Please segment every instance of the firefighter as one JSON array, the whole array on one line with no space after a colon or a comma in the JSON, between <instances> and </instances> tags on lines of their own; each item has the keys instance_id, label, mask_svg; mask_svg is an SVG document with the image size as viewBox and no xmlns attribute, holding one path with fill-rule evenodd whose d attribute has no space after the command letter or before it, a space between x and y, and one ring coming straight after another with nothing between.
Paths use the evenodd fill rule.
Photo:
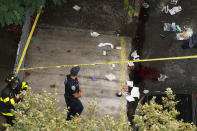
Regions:
<instances>
[{"instance_id":1,"label":"firefighter","mask_svg":"<svg viewBox=\"0 0 197 131\"><path fill-rule=\"evenodd\" d=\"M19 80L18 82L18 80L13 78L2 91L0 98L0 113L7 119L7 123L11 125L13 125L14 116L11 112L11 109L14 109L14 104L18 103L21 100L20 95L19 96L17 89Z\"/></svg>"},{"instance_id":2,"label":"firefighter","mask_svg":"<svg viewBox=\"0 0 197 131\"><path fill-rule=\"evenodd\" d=\"M82 112L84 108L80 100L79 99L81 96L82 98L82 90L79 86L79 83L77 77L78 73L80 69L80 67L73 67L70 72L70 73L71 74L66 76L64 84L65 84L65 93L64 95L65 99L68 109L68 111L67 120L71 120L71 116L75 117L77 113L79 116Z\"/></svg>"},{"instance_id":3,"label":"firefighter","mask_svg":"<svg viewBox=\"0 0 197 131\"><path fill-rule=\"evenodd\" d=\"M15 75L11 75L5 79L5 82L9 85L12 81L13 80L17 80L18 81L17 88L15 89L17 94L20 94L20 96L22 92L28 90L26 89L30 88L27 82L23 81L21 82L17 76Z\"/></svg>"}]
</instances>

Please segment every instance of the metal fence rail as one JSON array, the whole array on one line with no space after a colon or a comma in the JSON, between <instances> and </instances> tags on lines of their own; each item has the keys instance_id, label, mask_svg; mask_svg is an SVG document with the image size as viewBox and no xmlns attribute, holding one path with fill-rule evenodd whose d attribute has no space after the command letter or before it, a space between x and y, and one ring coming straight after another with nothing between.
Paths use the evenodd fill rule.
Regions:
<instances>
[{"instance_id":1,"label":"metal fence rail","mask_svg":"<svg viewBox=\"0 0 197 131\"><path fill-rule=\"evenodd\" d=\"M24 19L26 19L22 29L22 33L19 44L18 43L18 47L16 59L14 67L14 72L13 70L14 74L17 68L23 52L25 47L25 45L26 45L30 30L30 23L31 25L30 20L30 14L28 11L26 14L26 18ZM24 71L20 70L17 74L18 78L21 80L23 80L24 75ZM24 68L24 64L25 58L22 63L21 68Z\"/></svg>"}]
</instances>

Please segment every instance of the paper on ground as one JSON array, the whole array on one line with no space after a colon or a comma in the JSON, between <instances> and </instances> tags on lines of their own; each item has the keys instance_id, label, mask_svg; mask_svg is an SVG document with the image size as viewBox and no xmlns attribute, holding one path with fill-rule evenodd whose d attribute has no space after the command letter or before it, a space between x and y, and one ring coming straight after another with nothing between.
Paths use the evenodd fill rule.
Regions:
<instances>
[{"instance_id":1,"label":"paper on ground","mask_svg":"<svg viewBox=\"0 0 197 131\"><path fill-rule=\"evenodd\" d=\"M127 81L127 86L132 87L133 87L133 81Z\"/></svg>"},{"instance_id":2,"label":"paper on ground","mask_svg":"<svg viewBox=\"0 0 197 131\"><path fill-rule=\"evenodd\" d=\"M168 4L167 6L164 6L161 11L167 14L168 13L170 13L170 15L174 15L179 12L183 10L182 9L181 6L177 6L172 8L173 9L169 9L169 8Z\"/></svg>"},{"instance_id":3,"label":"paper on ground","mask_svg":"<svg viewBox=\"0 0 197 131\"><path fill-rule=\"evenodd\" d=\"M172 15L174 15L182 10L181 6L176 6L178 7L173 7L173 8L169 10L169 13Z\"/></svg>"},{"instance_id":4,"label":"paper on ground","mask_svg":"<svg viewBox=\"0 0 197 131\"><path fill-rule=\"evenodd\" d=\"M169 4L173 4L176 5L178 2L178 0L171 0L171 3Z\"/></svg>"},{"instance_id":5,"label":"paper on ground","mask_svg":"<svg viewBox=\"0 0 197 131\"><path fill-rule=\"evenodd\" d=\"M99 43L98 47L99 45L99 47L110 46L113 50L114 45L113 47L113 44L109 43Z\"/></svg>"},{"instance_id":6,"label":"paper on ground","mask_svg":"<svg viewBox=\"0 0 197 131\"><path fill-rule=\"evenodd\" d=\"M182 31L179 25L176 25L174 21L172 24L168 23L164 23L164 31L174 31L181 32Z\"/></svg>"},{"instance_id":7,"label":"paper on ground","mask_svg":"<svg viewBox=\"0 0 197 131\"><path fill-rule=\"evenodd\" d=\"M134 62L128 62L128 66L134 66Z\"/></svg>"},{"instance_id":8,"label":"paper on ground","mask_svg":"<svg viewBox=\"0 0 197 131\"><path fill-rule=\"evenodd\" d=\"M139 87L133 87L131 91L131 96L133 97L137 97L139 100L140 96Z\"/></svg>"},{"instance_id":9,"label":"paper on ground","mask_svg":"<svg viewBox=\"0 0 197 131\"><path fill-rule=\"evenodd\" d=\"M78 6L78 5L74 5L76 6L73 6L73 9L77 11L79 11L81 7Z\"/></svg>"},{"instance_id":10,"label":"paper on ground","mask_svg":"<svg viewBox=\"0 0 197 131\"><path fill-rule=\"evenodd\" d=\"M169 5L165 6L162 8L162 12L166 13L166 15L169 11L169 6L167 6Z\"/></svg>"},{"instance_id":11,"label":"paper on ground","mask_svg":"<svg viewBox=\"0 0 197 131\"><path fill-rule=\"evenodd\" d=\"M131 95L127 95L126 98L127 101L132 102L130 101L135 101L135 100Z\"/></svg>"},{"instance_id":12,"label":"paper on ground","mask_svg":"<svg viewBox=\"0 0 197 131\"><path fill-rule=\"evenodd\" d=\"M90 33L92 37L98 37L100 34L96 32L92 32Z\"/></svg>"},{"instance_id":13,"label":"paper on ground","mask_svg":"<svg viewBox=\"0 0 197 131\"><path fill-rule=\"evenodd\" d=\"M111 73L104 76L109 80L112 81L116 79L116 76Z\"/></svg>"},{"instance_id":14,"label":"paper on ground","mask_svg":"<svg viewBox=\"0 0 197 131\"><path fill-rule=\"evenodd\" d=\"M137 50L136 50L132 52L131 57L133 57L134 61L135 60L140 57L137 53Z\"/></svg>"},{"instance_id":15,"label":"paper on ground","mask_svg":"<svg viewBox=\"0 0 197 131\"><path fill-rule=\"evenodd\" d=\"M149 90L144 90L143 92L144 94L148 94L149 92Z\"/></svg>"},{"instance_id":16,"label":"paper on ground","mask_svg":"<svg viewBox=\"0 0 197 131\"><path fill-rule=\"evenodd\" d=\"M177 33L176 35L176 39L179 40L186 40L190 38L193 34L193 30L190 28L186 28L186 31L181 33Z\"/></svg>"},{"instance_id":17,"label":"paper on ground","mask_svg":"<svg viewBox=\"0 0 197 131\"><path fill-rule=\"evenodd\" d=\"M158 81L160 81L164 82L166 78L167 80L168 76L161 74L160 73L160 78L159 76Z\"/></svg>"}]
</instances>

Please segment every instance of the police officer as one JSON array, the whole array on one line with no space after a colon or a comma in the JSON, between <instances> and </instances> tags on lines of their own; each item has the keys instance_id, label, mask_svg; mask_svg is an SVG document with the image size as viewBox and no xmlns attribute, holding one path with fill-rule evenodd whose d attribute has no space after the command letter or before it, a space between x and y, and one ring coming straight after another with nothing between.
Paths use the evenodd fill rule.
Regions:
<instances>
[{"instance_id":1,"label":"police officer","mask_svg":"<svg viewBox=\"0 0 197 131\"><path fill-rule=\"evenodd\" d=\"M71 116L76 116L76 114L81 114L84 108L80 100L79 99L81 96L82 98L82 91L80 87L79 88L79 83L77 77L79 70L80 72L80 67L73 67L70 71L70 75L68 75L66 76L64 84L65 84L65 93L64 95L65 99L68 109L68 111L67 120L71 120Z\"/></svg>"},{"instance_id":2,"label":"police officer","mask_svg":"<svg viewBox=\"0 0 197 131\"><path fill-rule=\"evenodd\" d=\"M14 109L14 106L13 105L19 102L21 99L18 93L17 92L18 80L16 79L12 79L9 83L3 90L0 97L0 113L7 119L7 123L11 125L13 125L12 119L13 120L14 120L14 116L11 112L11 109Z\"/></svg>"}]
</instances>

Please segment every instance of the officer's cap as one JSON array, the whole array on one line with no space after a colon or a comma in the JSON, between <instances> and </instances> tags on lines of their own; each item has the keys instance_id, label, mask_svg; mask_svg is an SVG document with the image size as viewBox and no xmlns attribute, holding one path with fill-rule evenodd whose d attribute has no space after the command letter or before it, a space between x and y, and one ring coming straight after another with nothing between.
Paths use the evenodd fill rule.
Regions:
<instances>
[{"instance_id":1,"label":"officer's cap","mask_svg":"<svg viewBox=\"0 0 197 131\"><path fill-rule=\"evenodd\" d=\"M80 67L78 65L77 67L73 67L70 71L70 73L72 76L76 76L80 70Z\"/></svg>"}]
</instances>

